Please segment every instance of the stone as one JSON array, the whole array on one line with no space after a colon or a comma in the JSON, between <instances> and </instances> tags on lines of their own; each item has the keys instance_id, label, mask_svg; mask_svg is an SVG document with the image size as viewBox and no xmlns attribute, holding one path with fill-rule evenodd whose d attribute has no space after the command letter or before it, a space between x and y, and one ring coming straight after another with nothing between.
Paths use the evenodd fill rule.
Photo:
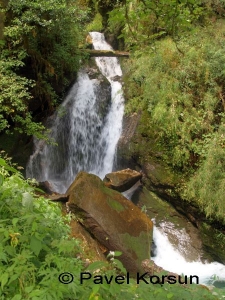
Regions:
<instances>
[{"instance_id":1,"label":"stone","mask_svg":"<svg viewBox=\"0 0 225 300\"><path fill-rule=\"evenodd\" d=\"M47 198L51 200L51 201L62 202L67 202L68 200L68 195L64 194L54 193L52 194L47 196Z\"/></svg>"},{"instance_id":2,"label":"stone","mask_svg":"<svg viewBox=\"0 0 225 300\"><path fill-rule=\"evenodd\" d=\"M68 206L70 211L78 217L81 224L105 247L110 251L121 251L122 255L118 257L130 274L135 274L143 270L140 262L150 257L150 253L153 233L153 223L140 209L118 192L106 187L101 179L95 175L84 172L80 172L69 188L67 192L69 196Z\"/></svg>"},{"instance_id":3,"label":"stone","mask_svg":"<svg viewBox=\"0 0 225 300\"><path fill-rule=\"evenodd\" d=\"M103 123L108 113L111 103L111 87L110 83L107 78L102 75L99 71L95 64L91 67L86 67L85 70L89 76L90 80L92 80L95 91L96 96L98 100L96 104L97 106L97 112Z\"/></svg>"},{"instance_id":4,"label":"stone","mask_svg":"<svg viewBox=\"0 0 225 300\"><path fill-rule=\"evenodd\" d=\"M128 168L123 170L106 174L104 180L103 180L106 186L112 189L116 190L120 192L123 192L129 189L142 178L142 173L132 170Z\"/></svg>"},{"instance_id":5,"label":"stone","mask_svg":"<svg viewBox=\"0 0 225 300\"><path fill-rule=\"evenodd\" d=\"M98 261L106 261L104 254L103 255L104 250L95 239L91 237L91 236L79 222L73 219L72 218L70 222L71 232L71 237L81 240L81 244L82 252L79 254L82 255L82 260L85 261L86 266L93 262ZM88 262L89 259L89 264Z\"/></svg>"},{"instance_id":6,"label":"stone","mask_svg":"<svg viewBox=\"0 0 225 300\"><path fill-rule=\"evenodd\" d=\"M39 182L38 184L38 188L42 190L47 194L50 195L54 193L53 189L51 185L48 181L43 181L45 182Z\"/></svg>"},{"instance_id":7,"label":"stone","mask_svg":"<svg viewBox=\"0 0 225 300\"><path fill-rule=\"evenodd\" d=\"M223 289L225 288L225 280L223 279L218 279L214 281L213 284L214 286L218 288Z\"/></svg>"},{"instance_id":8,"label":"stone","mask_svg":"<svg viewBox=\"0 0 225 300\"><path fill-rule=\"evenodd\" d=\"M121 82L121 76L117 75L110 78L112 81L117 81Z\"/></svg>"},{"instance_id":9,"label":"stone","mask_svg":"<svg viewBox=\"0 0 225 300\"><path fill-rule=\"evenodd\" d=\"M90 34L88 34L86 38L86 43L91 44L93 43L92 38Z\"/></svg>"},{"instance_id":10,"label":"stone","mask_svg":"<svg viewBox=\"0 0 225 300\"><path fill-rule=\"evenodd\" d=\"M184 215L179 213L170 203L161 199L156 195L152 192L148 190L142 185L132 193L131 201L140 208L142 207L146 207L146 212L150 219L154 219L154 225L160 229L165 233L169 241L174 248L178 250L183 257L185 257L185 260L189 262L201 260L204 263L207 259L208 263L215 260L208 254L203 244L202 239L202 234ZM151 256L154 256L154 249L153 244L151 250L153 252Z\"/></svg>"}]
</instances>

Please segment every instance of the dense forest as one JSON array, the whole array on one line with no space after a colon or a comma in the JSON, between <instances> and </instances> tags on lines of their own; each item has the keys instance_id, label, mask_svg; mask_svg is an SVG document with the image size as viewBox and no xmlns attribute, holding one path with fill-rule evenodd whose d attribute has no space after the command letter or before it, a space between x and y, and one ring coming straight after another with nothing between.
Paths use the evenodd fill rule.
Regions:
<instances>
[{"instance_id":1,"label":"dense forest","mask_svg":"<svg viewBox=\"0 0 225 300\"><path fill-rule=\"evenodd\" d=\"M45 120L57 109L72 83L76 80L78 69L89 61L89 56L85 49L89 49L90 45L86 37L89 31L102 31L114 49L129 52L129 59L121 59L124 85L126 117L136 113L141 116L136 136L140 142L132 144L129 155L140 165L146 160L153 159L161 164L173 175L175 186L170 197L177 197L187 205L195 207L204 217L205 223L216 228L220 247L224 249L225 245L225 102L225 2L221 0L152 0L125 0L121 1L99 0L21 0L0 0L0 170L0 300L41 299L148 299L152 295L156 299L222 299L224 289L216 290L212 293L205 287L193 285L186 287L174 285L147 285L143 283L137 286L134 280L129 285L107 284L100 285L88 284L80 285L76 280L71 284L59 284L58 275L66 271L79 278L81 272L85 270L84 257L88 256L83 250L79 241L70 238L70 227L71 215L62 216L60 207L56 204L47 202L36 187L35 180L25 179L22 169L25 165L31 152L32 136L54 144L45 130ZM89 266L89 271L101 269L102 273L111 276L125 271L119 260L110 258L108 262L95 262Z\"/></svg>"}]
</instances>

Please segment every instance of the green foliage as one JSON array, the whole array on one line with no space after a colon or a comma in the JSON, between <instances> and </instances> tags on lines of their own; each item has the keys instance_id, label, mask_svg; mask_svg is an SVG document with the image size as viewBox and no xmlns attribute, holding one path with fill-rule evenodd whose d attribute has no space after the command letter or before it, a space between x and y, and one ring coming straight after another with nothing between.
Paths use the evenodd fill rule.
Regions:
<instances>
[{"instance_id":1,"label":"green foliage","mask_svg":"<svg viewBox=\"0 0 225 300\"><path fill-rule=\"evenodd\" d=\"M85 29L89 32L93 31L97 31L101 32L103 28L102 21L102 17L100 13L96 13L96 14L93 20L90 24L87 25L87 29Z\"/></svg>"},{"instance_id":2,"label":"green foliage","mask_svg":"<svg viewBox=\"0 0 225 300\"><path fill-rule=\"evenodd\" d=\"M68 78L78 70L80 57L78 46L80 35L81 26L86 13L78 9L75 2L62 0L58 1L20 1L10 0L2 11L5 17L4 28L4 39L0 44L0 90L1 94L0 101L1 106L0 113L0 131L8 128L13 125L21 131L25 131L28 135L35 134L39 137L43 136L41 134L43 126L34 122L31 113L29 112L34 100L38 102L41 109L47 109L52 110L57 101L57 94L54 90L62 90L68 83Z\"/></svg>"},{"instance_id":3,"label":"green foliage","mask_svg":"<svg viewBox=\"0 0 225 300\"><path fill-rule=\"evenodd\" d=\"M224 34L224 21L220 20L204 29L198 27L182 37L177 45L170 37L157 42L153 45L136 50L129 65L125 65L126 95L127 100L126 107L127 113L140 110L144 111L145 121L142 125L142 133L154 140L162 152L162 158L175 170L183 173L186 178L179 191L182 191L183 198L195 202L208 217L218 220L224 224L225 202L224 203L225 169L224 159L225 153L225 134L224 130L225 118L225 84L224 61L225 53ZM190 182L186 179L191 176Z\"/></svg>"},{"instance_id":4,"label":"green foliage","mask_svg":"<svg viewBox=\"0 0 225 300\"><path fill-rule=\"evenodd\" d=\"M123 29L120 38L123 37L127 46L135 47L140 43L148 45L154 40L157 39L163 35L172 35L174 38L180 35L199 20L203 21L206 11L205 7L200 0L196 1L191 0L183 1L172 0L168 1L167 0L155 1L141 1L127 0L125 1L119 2L109 14L109 27L113 33L119 27Z\"/></svg>"},{"instance_id":5,"label":"green foliage","mask_svg":"<svg viewBox=\"0 0 225 300\"><path fill-rule=\"evenodd\" d=\"M24 51L20 51L13 54L16 56L9 57L9 51L2 51L0 55L0 74L1 72L0 81L0 131L10 127L9 120L15 124L18 131L24 130L27 134L31 134L36 133L40 136L39 132L44 129L43 125L32 122L32 117L28 110L27 105L28 101L31 99L31 95L28 90L30 88L33 86L33 81L21 76L19 76L16 72L17 69L25 64L22 61L16 58L17 55L23 59L25 55Z\"/></svg>"},{"instance_id":6,"label":"green foliage","mask_svg":"<svg viewBox=\"0 0 225 300\"><path fill-rule=\"evenodd\" d=\"M165 148L165 158L172 166L181 170L195 165L201 159L205 158L210 141L216 131L224 119L224 105L222 84L224 80L223 67L222 60L224 57L221 52L221 39L224 34L223 29L219 30L220 23L214 29L193 31L192 34L180 41L179 46L185 54L180 53L177 49L176 45L172 40L168 38L156 43L154 47L148 47L144 50L136 51L130 68L128 71L131 76L127 79L128 87L126 93L129 100L126 107L127 112L142 109L147 110L149 117L146 126L154 132L158 140ZM214 31L214 44L210 43Z\"/></svg>"},{"instance_id":7,"label":"green foliage","mask_svg":"<svg viewBox=\"0 0 225 300\"><path fill-rule=\"evenodd\" d=\"M76 256L80 249L77 241L73 240L69 240L69 226L64 223L69 221L69 218L62 218L59 206L53 203L49 203L45 198L35 196L34 189L29 182L24 180L21 174L8 164L1 157L0 162L0 175L1 179L0 184L0 266L1 273L0 278L1 285L0 290L0 299L64 299L72 294L77 298L80 288L76 282L68 286L63 284L59 285L58 278L59 274L66 271L77 274L81 271L82 263Z\"/></svg>"},{"instance_id":8,"label":"green foliage","mask_svg":"<svg viewBox=\"0 0 225 300\"><path fill-rule=\"evenodd\" d=\"M206 157L197 171L192 177L188 183L183 196L191 200L195 199L198 203L201 208L206 214L206 216L213 217L219 220L225 224L225 201L224 197L225 191L225 125L223 124L218 131L210 141Z\"/></svg>"}]
</instances>

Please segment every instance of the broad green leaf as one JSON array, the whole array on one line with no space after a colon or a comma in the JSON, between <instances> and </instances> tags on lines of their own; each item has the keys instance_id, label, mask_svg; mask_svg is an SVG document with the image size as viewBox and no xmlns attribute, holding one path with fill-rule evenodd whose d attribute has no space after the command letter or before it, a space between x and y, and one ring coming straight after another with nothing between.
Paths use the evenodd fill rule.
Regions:
<instances>
[{"instance_id":1,"label":"broad green leaf","mask_svg":"<svg viewBox=\"0 0 225 300\"><path fill-rule=\"evenodd\" d=\"M39 297L41 296L43 296L45 293L45 291L43 290L35 289L34 291L33 289L29 295L31 297L33 298L31 299L36 299L36 298L37 296L38 298L37 299L40 299Z\"/></svg>"},{"instance_id":2,"label":"broad green leaf","mask_svg":"<svg viewBox=\"0 0 225 300\"><path fill-rule=\"evenodd\" d=\"M121 256L122 254L122 252L120 251L114 251L114 256Z\"/></svg>"},{"instance_id":3,"label":"broad green leaf","mask_svg":"<svg viewBox=\"0 0 225 300\"><path fill-rule=\"evenodd\" d=\"M10 285L10 283L17 279L20 275L19 273L15 274L12 274L14 275L10 276L8 284Z\"/></svg>"},{"instance_id":4,"label":"broad green leaf","mask_svg":"<svg viewBox=\"0 0 225 300\"><path fill-rule=\"evenodd\" d=\"M11 300L21 300L22 299L22 295L18 294L14 296Z\"/></svg>"},{"instance_id":5,"label":"broad green leaf","mask_svg":"<svg viewBox=\"0 0 225 300\"><path fill-rule=\"evenodd\" d=\"M34 286L29 286L25 288L25 292L29 294L31 293L31 292L34 288Z\"/></svg>"},{"instance_id":6,"label":"broad green leaf","mask_svg":"<svg viewBox=\"0 0 225 300\"><path fill-rule=\"evenodd\" d=\"M7 263L7 255L5 253L1 251L0 254L0 261L3 261ZM1 249L0 248L0 250L1 250Z\"/></svg>"},{"instance_id":7,"label":"broad green leaf","mask_svg":"<svg viewBox=\"0 0 225 300\"><path fill-rule=\"evenodd\" d=\"M90 271L94 271L95 270L100 269L105 266L107 265L107 263L102 261L98 261L91 263L87 268L86 270Z\"/></svg>"},{"instance_id":8,"label":"broad green leaf","mask_svg":"<svg viewBox=\"0 0 225 300\"><path fill-rule=\"evenodd\" d=\"M100 285L94 285L92 289L92 292L89 298L89 300L94 300L95 298L95 296L98 292L100 288Z\"/></svg>"},{"instance_id":9,"label":"broad green leaf","mask_svg":"<svg viewBox=\"0 0 225 300\"><path fill-rule=\"evenodd\" d=\"M31 239L30 246L31 250L35 253L36 256L38 256L42 248L42 242L39 240L34 236L32 236Z\"/></svg>"},{"instance_id":10,"label":"broad green leaf","mask_svg":"<svg viewBox=\"0 0 225 300\"><path fill-rule=\"evenodd\" d=\"M15 173L19 172L14 168L8 165L4 159L0 158L0 166L4 166L5 169L9 171L11 171Z\"/></svg>"},{"instance_id":11,"label":"broad green leaf","mask_svg":"<svg viewBox=\"0 0 225 300\"><path fill-rule=\"evenodd\" d=\"M9 274L7 273L3 273L0 278L1 286L2 290L6 284L7 283L9 278Z\"/></svg>"},{"instance_id":12,"label":"broad green leaf","mask_svg":"<svg viewBox=\"0 0 225 300\"><path fill-rule=\"evenodd\" d=\"M117 260L119 259L114 259L114 262L119 269L124 273L126 273L126 270L121 262L122 261Z\"/></svg>"},{"instance_id":13,"label":"broad green leaf","mask_svg":"<svg viewBox=\"0 0 225 300\"><path fill-rule=\"evenodd\" d=\"M22 194L22 205L25 207L29 210L31 210L33 207L33 200L34 200L32 195L28 192L26 192Z\"/></svg>"},{"instance_id":14,"label":"broad green leaf","mask_svg":"<svg viewBox=\"0 0 225 300\"><path fill-rule=\"evenodd\" d=\"M12 223L14 226L16 225L19 220L19 218L13 218Z\"/></svg>"},{"instance_id":15,"label":"broad green leaf","mask_svg":"<svg viewBox=\"0 0 225 300\"><path fill-rule=\"evenodd\" d=\"M13 257L14 255L15 257L16 252L15 248L12 246L5 246L5 249L6 253Z\"/></svg>"},{"instance_id":16,"label":"broad green leaf","mask_svg":"<svg viewBox=\"0 0 225 300\"><path fill-rule=\"evenodd\" d=\"M38 228L38 224L34 221L32 224L32 232L37 230Z\"/></svg>"}]
</instances>

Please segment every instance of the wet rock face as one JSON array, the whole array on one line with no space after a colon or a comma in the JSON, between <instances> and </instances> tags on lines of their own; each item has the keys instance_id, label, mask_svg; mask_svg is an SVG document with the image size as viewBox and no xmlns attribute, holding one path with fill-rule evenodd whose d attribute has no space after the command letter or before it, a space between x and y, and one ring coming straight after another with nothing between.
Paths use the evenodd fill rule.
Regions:
<instances>
[{"instance_id":1,"label":"wet rock face","mask_svg":"<svg viewBox=\"0 0 225 300\"><path fill-rule=\"evenodd\" d=\"M120 192L123 192L129 189L142 178L142 174L141 173L134 170L132 170L128 168L128 169L123 170L106 174L104 180L103 180L106 186L112 189L116 190Z\"/></svg>"},{"instance_id":2,"label":"wet rock face","mask_svg":"<svg viewBox=\"0 0 225 300\"><path fill-rule=\"evenodd\" d=\"M46 194L50 195L54 193L53 188L49 182L47 181L43 181L45 182L39 182L38 184L38 188L39 188L45 192Z\"/></svg>"},{"instance_id":3,"label":"wet rock face","mask_svg":"<svg viewBox=\"0 0 225 300\"><path fill-rule=\"evenodd\" d=\"M214 261L213 257L208 254L204 249L201 234L197 228L183 215L176 211L174 207L169 203L163 200L158 197L152 192L148 191L145 187L141 186L132 194L131 200L139 207L146 207L146 212L150 219L154 219L155 226L165 233L169 241L174 248L189 262L194 261L199 261L199 258L202 262L209 261ZM154 247L152 245L153 255L154 257Z\"/></svg>"},{"instance_id":4,"label":"wet rock face","mask_svg":"<svg viewBox=\"0 0 225 300\"><path fill-rule=\"evenodd\" d=\"M79 216L83 226L105 247L111 251L119 250L123 253L119 258L126 268L132 275L142 271L141 262L150 257L153 229L153 223L143 212L130 201L129 201L118 192L106 187L101 179L93 174L89 174L81 171L77 176L75 180L68 189L67 194L69 194L69 200L68 204L69 210Z\"/></svg>"},{"instance_id":5,"label":"wet rock face","mask_svg":"<svg viewBox=\"0 0 225 300\"><path fill-rule=\"evenodd\" d=\"M98 109L98 113L102 118L103 119L105 118L108 112L109 108L111 104L111 87L110 83L100 72L97 67L98 66L93 65L92 67L89 67L85 69L89 77L94 83L95 93L97 97L98 101L97 100Z\"/></svg>"}]
</instances>

